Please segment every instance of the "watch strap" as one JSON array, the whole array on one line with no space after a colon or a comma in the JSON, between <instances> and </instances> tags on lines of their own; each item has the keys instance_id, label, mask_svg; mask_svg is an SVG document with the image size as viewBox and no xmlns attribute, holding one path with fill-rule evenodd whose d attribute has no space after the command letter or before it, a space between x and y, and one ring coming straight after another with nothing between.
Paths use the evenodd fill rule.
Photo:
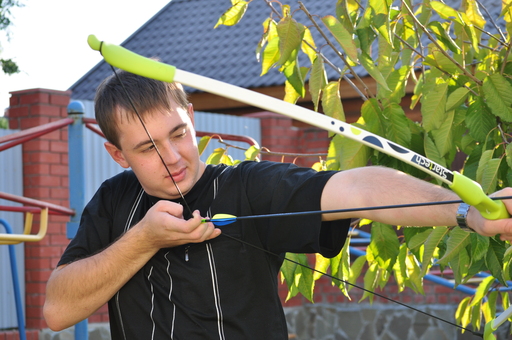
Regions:
<instances>
[{"instance_id":1,"label":"watch strap","mask_svg":"<svg viewBox=\"0 0 512 340\"><path fill-rule=\"evenodd\" d=\"M475 232L475 230L470 227L469 226L467 222L467 217L469 210L471 206L465 203L461 203L457 209L456 218L458 226L463 230L467 232Z\"/></svg>"}]
</instances>

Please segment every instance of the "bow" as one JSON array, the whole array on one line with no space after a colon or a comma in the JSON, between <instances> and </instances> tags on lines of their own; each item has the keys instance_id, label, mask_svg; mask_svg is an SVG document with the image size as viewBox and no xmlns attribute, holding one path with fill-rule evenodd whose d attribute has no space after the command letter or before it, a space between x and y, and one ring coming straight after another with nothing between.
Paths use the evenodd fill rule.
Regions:
<instances>
[{"instance_id":1,"label":"bow","mask_svg":"<svg viewBox=\"0 0 512 340\"><path fill-rule=\"evenodd\" d=\"M266 110L284 115L303 122L329 131L359 142L376 150L401 160L431 175L446 184L465 202L474 207L487 219L501 219L509 217L508 211L502 201L495 201L491 199L484 193L479 184L457 172L453 172L421 155L379 136L344 122L269 96L216 80L178 69L174 66L143 57L120 46L99 41L94 35L89 35L88 43L91 48L100 52L108 64L138 75L166 82L177 82L207 92L242 102ZM512 314L512 307L501 314L498 318L487 323L485 327L485 340L494 338L493 332Z\"/></svg>"}]
</instances>

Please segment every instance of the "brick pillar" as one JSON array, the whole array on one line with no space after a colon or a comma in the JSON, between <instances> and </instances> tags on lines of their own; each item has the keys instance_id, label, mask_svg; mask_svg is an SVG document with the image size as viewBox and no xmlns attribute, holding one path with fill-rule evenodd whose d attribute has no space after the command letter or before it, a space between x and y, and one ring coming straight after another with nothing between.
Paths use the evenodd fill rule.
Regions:
<instances>
[{"instance_id":1,"label":"brick pillar","mask_svg":"<svg viewBox=\"0 0 512 340\"><path fill-rule=\"evenodd\" d=\"M24 143L23 148L23 171L24 185L23 196L44 201L63 206L69 207L68 180L68 158L67 129L63 128ZM41 242L29 242L25 243L26 317L26 328L39 330L47 327L42 315L42 307L44 302L46 282L51 272L56 265L65 247L69 242L66 237L66 223L70 218L66 216L50 215L47 236ZM11 92L10 105L7 114L10 128L23 130L61 119L67 117L67 106L70 100L70 92L42 89L31 89ZM39 216L35 216L33 233L38 231Z\"/></svg>"},{"instance_id":2,"label":"brick pillar","mask_svg":"<svg viewBox=\"0 0 512 340\"><path fill-rule=\"evenodd\" d=\"M301 123L298 124L300 127L294 125L294 120L289 117L270 112L261 112L247 115L248 117L259 118L261 122L261 146L267 148L273 152L278 152L298 154L323 153L327 153L329 142L328 133L324 130ZM300 166L310 167L319 160L318 157L300 157L296 159L291 156L284 157L273 155L264 155L262 159L271 161L282 162L292 162Z\"/></svg>"}]
</instances>

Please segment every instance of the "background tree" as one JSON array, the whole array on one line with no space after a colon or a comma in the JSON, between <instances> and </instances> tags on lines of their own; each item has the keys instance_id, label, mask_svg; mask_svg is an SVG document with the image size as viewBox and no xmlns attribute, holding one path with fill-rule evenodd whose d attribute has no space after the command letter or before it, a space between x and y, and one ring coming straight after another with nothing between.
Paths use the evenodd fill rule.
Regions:
<instances>
[{"instance_id":1,"label":"background tree","mask_svg":"<svg viewBox=\"0 0 512 340\"><path fill-rule=\"evenodd\" d=\"M20 7L23 5L17 0L0 0L0 30L3 30L6 34L7 38L9 38L9 27L12 23L11 18L11 9L14 7ZM3 72L8 75L18 73L19 69L16 63L11 59L0 59L0 64ZM2 52L2 48L0 45L0 53Z\"/></svg>"},{"instance_id":2,"label":"background tree","mask_svg":"<svg viewBox=\"0 0 512 340\"><path fill-rule=\"evenodd\" d=\"M462 173L480 183L487 194L512 184L512 152L510 129L512 121L512 65L511 60L512 0L501 0L501 13L494 19L478 0L449 1L379 0L333 0L332 14L321 16L311 13L302 2L292 5L269 0L256 0L268 2L269 16L263 24L263 34L256 51L261 62L263 75L271 68L277 68L286 78L284 100L294 103L309 90L315 109L344 121L344 112L339 89L342 81L351 83L364 99L359 120L353 124L406 147L448 168L459 154L465 155ZM508 294L491 289L497 283L504 285L512 276L510 244L495 237L491 238L444 227L410 228L389 225L363 220L358 225L372 224L371 242L367 248L367 255L349 263L348 243L335 259L316 258L315 268L329 271L344 282L333 281L347 297L350 289L345 282L355 282L359 276L364 276L364 287L371 290L384 287L393 275L400 292L407 287L423 294L423 277L433 265L452 269L456 285L466 283L480 271L492 274L480 283L478 293L461 301L456 317L464 327L470 323L477 328L495 317L497 302L507 309L510 303ZM340 170L372 164L392 167L428 181L435 181L417 169L351 140L335 135L332 139L327 160L316 164L318 170ZM281 270L292 297L299 292L312 300L314 282L319 276L286 262ZM232 0L232 5L220 18L217 25L236 25L250 7L250 1ZM419 124L408 118L403 109L408 106L413 108L420 106L422 120ZM220 151L210 162L233 162ZM408 81L414 83L411 103L405 101ZM336 69L336 77L327 77L326 67ZM306 13L307 21L299 22L296 18L299 12ZM308 261L304 255L289 255L300 262ZM404 236L398 239L395 226L402 230ZM368 81L378 84L373 92ZM368 77L363 77L356 69L364 70ZM364 298L372 299L372 295L365 293Z\"/></svg>"}]
</instances>

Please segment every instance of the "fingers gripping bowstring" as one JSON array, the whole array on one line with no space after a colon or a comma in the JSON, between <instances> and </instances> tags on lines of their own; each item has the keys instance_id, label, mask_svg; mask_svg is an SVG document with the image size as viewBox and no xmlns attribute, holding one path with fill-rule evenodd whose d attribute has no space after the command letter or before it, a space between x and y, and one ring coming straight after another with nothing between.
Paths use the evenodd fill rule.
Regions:
<instances>
[{"instance_id":1,"label":"fingers gripping bowstring","mask_svg":"<svg viewBox=\"0 0 512 340\"><path fill-rule=\"evenodd\" d=\"M125 87L123 82L116 71L112 65L111 67L127 98L132 108L139 120L144 130L162 163L167 173L171 179L176 189L180 196L184 206L185 206L191 217L192 215L192 211L187 203L183 194L173 177L162 156L152 136L147 128L132 99Z\"/></svg>"}]
</instances>

